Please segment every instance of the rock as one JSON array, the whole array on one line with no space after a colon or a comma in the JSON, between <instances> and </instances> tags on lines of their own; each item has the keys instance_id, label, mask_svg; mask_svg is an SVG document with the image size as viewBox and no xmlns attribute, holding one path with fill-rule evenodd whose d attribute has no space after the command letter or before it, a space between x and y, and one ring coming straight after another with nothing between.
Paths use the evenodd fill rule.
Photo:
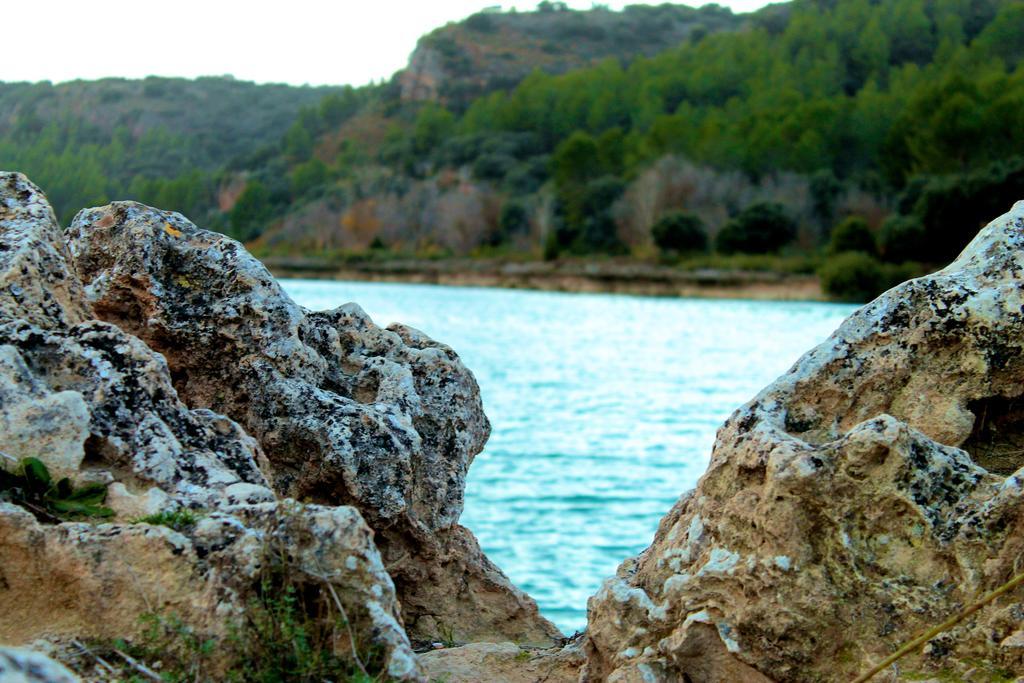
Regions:
<instances>
[{"instance_id":1,"label":"rock","mask_svg":"<svg viewBox=\"0 0 1024 683\"><path fill-rule=\"evenodd\" d=\"M126 202L80 212L65 235L95 315L140 339L166 358L176 391L187 405L231 416L258 440L268 458L270 483L279 495L328 504L357 506L376 533L377 543L394 580L412 636L423 641L438 637L440 627L467 639L494 638L549 644L560 635L483 555L469 533L456 525L462 509L466 470L490 434L474 378L451 349L406 326L378 327L353 303L328 312L310 313L294 304L264 267L233 240L197 228L180 215Z\"/></svg>"},{"instance_id":2,"label":"rock","mask_svg":"<svg viewBox=\"0 0 1024 683\"><path fill-rule=\"evenodd\" d=\"M356 643L381 649L388 680L421 681L422 676L401 622L393 585L372 542L372 533L354 508L301 505L292 500L254 505L228 506L203 518L185 533L146 524L110 524L64 523L56 526L40 524L31 514L11 504L0 503L0 601L4 606L4 618L0 622L0 643L27 644L41 638L110 642L117 637L142 642L155 619L193 629L198 639L219 638L222 642L218 658L230 651L229 624L245 623L264 581L284 581L301 589L307 585L325 600L336 595L343 606ZM199 663L216 669L232 662L213 658ZM340 635L339 647L349 649L348 637Z\"/></svg>"},{"instance_id":3,"label":"rock","mask_svg":"<svg viewBox=\"0 0 1024 683\"><path fill-rule=\"evenodd\" d=\"M61 664L40 653L29 650L4 647L0 646L0 680L4 683L79 683L79 678Z\"/></svg>"},{"instance_id":4,"label":"rock","mask_svg":"<svg viewBox=\"0 0 1024 683\"><path fill-rule=\"evenodd\" d=\"M86 321L62 330L37 328L21 320L0 319L0 434L10 435L4 444L12 457L38 456L63 474L81 464L79 477L91 471L108 471L132 492L156 485L189 507L215 507L227 487L239 483L267 485L259 463L265 461L257 443L231 420L205 409L190 410L178 400L165 360L138 340L106 322Z\"/></svg>"},{"instance_id":5,"label":"rock","mask_svg":"<svg viewBox=\"0 0 1024 683\"><path fill-rule=\"evenodd\" d=\"M505 683L576 683L583 657L577 646L553 651L539 651L524 649L511 642L499 643L475 643L461 647L440 649L422 654L420 659L429 680L445 681L449 683L479 683L484 680Z\"/></svg>"},{"instance_id":6,"label":"rock","mask_svg":"<svg viewBox=\"0 0 1024 683\"><path fill-rule=\"evenodd\" d=\"M81 284L68 267L68 251L54 213L41 191L22 174L0 172L0 220L3 248L0 252L0 317L14 317L44 328L69 326L92 318Z\"/></svg>"},{"instance_id":7,"label":"rock","mask_svg":"<svg viewBox=\"0 0 1024 683\"><path fill-rule=\"evenodd\" d=\"M0 263L14 292L17 281L11 269L39 278L39 286L18 290L16 298L0 299L0 437L4 437L4 468L19 457L39 456L53 473L107 486L107 502L118 515L119 523L54 522L54 516L37 508L22 508L0 497L0 643L36 645L39 638L59 643L86 641L108 649L117 638L145 644L156 623L167 642L147 645L176 658L192 659L213 678L252 662L236 660L249 651L237 643L261 643L276 636L259 627L284 618L273 610L290 610L289 620L309 620L309 629L321 628L329 641L320 643L347 658L374 658L366 664L394 681L424 680L402 623L398 600L369 528L357 510L345 504L331 507L278 500L263 471L271 471L258 443L235 422L206 408L191 409L180 400L166 359L140 339L113 324L92 319L92 311L44 199L21 175L0 173ZM140 517L176 512L162 517L179 529L132 522ZM187 644L218 638L222 647L205 654ZM186 517L182 508L199 510Z\"/></svg>"},{"instance_id":8,"label":"rock","mask_svg":"<svg viewBox=\"0 0 1024 683\"><path fill-rule=\"evenodd\" d=\"M709 468L694 491L682 497L660 525L653 544L637 558L626 561L590 602L585 677L593 681L850 680L925 628L939 622L1020 571L1019 558L1024 545L1024 427L1020 399L1024 385L1024 201L983 230L954 263L938 273L902 284L856 312L825 342L801 358L790 371L733 414L718 433ZM961 662L978 661L1009 671L1024 670L1024 658L1015 644L1024 608L1024 590L1018 588L929 644L928 654L911 656L899 663L904 673L962 669Z\"/></svg>"},{"instance_id":9,"label":"rock","mask_svg":"<svg viewBox=\"0 0 1024 683\"><path fill-rule=\"evenodd\" d=\"M17 459L32 457L42 460L52 474L61 477L70 477L77 474L85 454L84 445L89 434L90 412L81 393L73 391L53 391L40 379L36 378L14 346L0 346L0 443L6 456Z\"/></svg>"}]
</instances>

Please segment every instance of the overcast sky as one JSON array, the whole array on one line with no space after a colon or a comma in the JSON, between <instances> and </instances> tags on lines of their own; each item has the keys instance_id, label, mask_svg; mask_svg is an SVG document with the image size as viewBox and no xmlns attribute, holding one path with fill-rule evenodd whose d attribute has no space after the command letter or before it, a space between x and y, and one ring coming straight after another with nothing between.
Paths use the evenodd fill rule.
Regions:
<instances>
[{"instance_id":1,"label":"overcast sky","mask_svg":"<svg viewBox=\"0 0 1024 683\"><path fill-rule=\"evenodd\" d=\"M59 81L117 76L136 78L152 75L188 77L231 74L240 79L267 82L361 85L388 77L404 66L419 37L437 27L500 2L485 0L276 0L272 3L262 0L39 0L2 3L4 60L0 61L0 81ZM767 3L757 0L719 1L737 11L749 11ZM503 8L532 9L537 1L500 3ZM590 8L591 1L567 3L576 8ZM606 2L612 9L636 2ZM704 2L687 2L698 7Z\"/></svg>"}]
</instances>

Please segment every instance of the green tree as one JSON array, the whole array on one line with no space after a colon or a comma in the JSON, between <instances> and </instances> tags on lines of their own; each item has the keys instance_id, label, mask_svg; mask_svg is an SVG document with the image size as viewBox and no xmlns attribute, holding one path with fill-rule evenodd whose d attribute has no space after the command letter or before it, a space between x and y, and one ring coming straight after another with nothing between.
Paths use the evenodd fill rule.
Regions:
<instances>
[{"instance_id":1,"label":"green tree","mask_svg":"<svg viewBox=\"0 0 1024 683\"><path fill-rule=\"evenodd\" d=\"M720 253L729 254L740 252L747 253L769 253L776 252L796 237L796 224L786 213L784 207L777 203L761 202L749 206L726 224L718 234L716 240L716 248Z\"/></svg>"},{"instance_id":2,"label":"green tree","mask_svg":"<svg viewBox=\"0 0 1024 683\"><path fill-rule=\"evenodd\" d=\"M257 180L253 180L248 183L229 215L229 223L232 236L242 241L248 241L257 237L263 232L266 223L272 215L272 207L270 199L270 192L264 184Z\"/></svg>"}]
</instances>

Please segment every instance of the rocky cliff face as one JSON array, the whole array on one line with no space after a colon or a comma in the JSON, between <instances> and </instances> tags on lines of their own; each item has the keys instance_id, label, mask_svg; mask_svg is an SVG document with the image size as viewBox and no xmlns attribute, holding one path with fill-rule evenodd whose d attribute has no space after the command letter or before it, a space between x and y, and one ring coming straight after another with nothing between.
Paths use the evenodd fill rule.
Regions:
<instances>
[{"instance_id":1,"label":"rocky cliff face","mask_svg":"<svg viewBox=\"0 0 1024 683\"><path fill-rule=\"evenodd\" d=\"M355 304L317 314L296 307L262 266L232 240L198 229L180 216L127 202L81 212L64 235L41 193L23 175L0 173L0 436L7 468L21 458L38 457L55 477L67 476L73 486L102 483L115 516L111 524L63 523L40 511L0 501L0 642L18 645L40 638L109 640L140 635L139 615L169 615L198 634L223 637L284 569L291 587L321 597L318 608L337 609L352 631L342 649L357 642L380 653L384 672L399 681L423 678L405 629L415 638L510 639L548 645L560 635L483 555L471 534L458 525L466 470L487 439L489 428L474 379L452 350L407 327L377 328ZM175 529L133 522L142 516L185 511L191 516Z\"/></svg>"},{"instance_id":2,"label":"rocky cliff face","mask_svg":"<svg viewBox=\"0 0 1024 683\"><path fill-rule=\"evenodd\" d=\"M720 429L708 472L663 520L652 545L638 557L628 560L590 601L586 678L612 681L849 680L928 626L936 624L1021 570L1024 511L1021 393L1024 389L1024 202L983 230L956 262L938 273L900 285L851 316L836 333L736 413ZM900 664L897 673L975 668L976 672L1024 672L1024 592L1018 588Z\"/></svg>"}]
</instances>

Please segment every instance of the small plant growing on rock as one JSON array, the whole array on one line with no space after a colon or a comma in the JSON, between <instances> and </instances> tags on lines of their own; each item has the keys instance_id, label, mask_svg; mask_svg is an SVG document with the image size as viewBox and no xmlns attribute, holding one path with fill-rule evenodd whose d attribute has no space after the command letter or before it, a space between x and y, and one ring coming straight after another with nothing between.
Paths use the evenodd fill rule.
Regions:
<instances>
[{"instance_id":1,"label":"small plant growing on rock","mask_svg":"<svg viewBox=\"0 0 1024 683\"><path fill-rule=\"evenodd\" d=\"M41 521L54 523L79 518L102 518L114 516L114 511L102 505L107 495L106 486L98 483L75 487L67 477L54 482L46 465L37 458L31 457L20 460L11 470L0 466L0 500L6 500L26 508ZM14 460L9 456L5 456L4 461Z\"/></svg>"},{"instance_id":2,"label":"small plant growing on rock","mask_svg":"<svg viewBox=\"0 0 1024 683\"><path fill-rule=\"evenodd\" d=\"M127 679L142 671L144 679L183 683L202 680L222 680L237 683L319 683L324 680L339 683L377 683L386 680L381 650L360 644L335 587L328 579L301 569L288 548L271 534L257 553L260 572L242 614L219 640L199 631L173 613L159 609L141 616L145 628L139 638L91 643L86 651L96 662L124 662L123 673ZM138 522L185 528L196 523L199 515L188 510L145 517ZM159 672L157 680L145 672Z\"/></svg>"},{"instance_id":3,"label":"small plant growing on rock","mask_svg":"<svg viewBox=\"0 0 1024 683\"><path fill-rule=\"evenodd\" d=\"M133 520L137 523L143 523L158 526L164 526L172 529L181 532L195 525L200 520L200 515L189 509L182 508L177 510L168 512L167 511Z\"/></svg>"}]
</instances>

